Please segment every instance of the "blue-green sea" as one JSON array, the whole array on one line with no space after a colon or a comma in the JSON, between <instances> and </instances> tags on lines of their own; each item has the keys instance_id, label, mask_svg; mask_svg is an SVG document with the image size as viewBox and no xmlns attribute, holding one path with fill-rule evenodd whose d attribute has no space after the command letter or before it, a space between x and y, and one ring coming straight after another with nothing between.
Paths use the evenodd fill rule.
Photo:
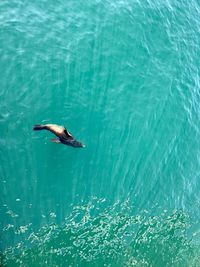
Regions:
<instances>
[{"instance_id":1,"label":"blue-green sea","mask_svg":"<svg viewBox=\"0 0 200 267\"><path fill-rule=\"evenodd\" d=\"M55 0L1 0L0 5L0 267L7 267L161 267L200 267L200 2L196 0ZM33 125L52 123L65 126L77 139L85 144L86 148L76 148L51 142L54 135L47 131L33 132Z\"/></svg>"}]
</instances>

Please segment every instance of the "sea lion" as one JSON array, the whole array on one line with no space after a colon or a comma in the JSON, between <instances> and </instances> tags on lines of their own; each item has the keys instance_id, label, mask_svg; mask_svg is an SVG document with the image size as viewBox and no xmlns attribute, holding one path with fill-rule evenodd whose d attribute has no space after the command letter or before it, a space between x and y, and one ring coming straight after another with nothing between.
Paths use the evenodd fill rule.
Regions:
<instances>
[{"instance_id":1,"label":"sea lion","mask_svg":"<svg viewBox=\"0 0 200 267\"><path fill-rule=\"evenodd\" d=\"M56 143L60 143L71 146L76 147L85 147L85 145L75 139L72 135L65 127L54 124L43 124L45 125L40 124L39 125L35 125L33 128L33 130L48 130L55 134L58 138L55 138L51 139L51 141Z\"/></svg>"}]
</instances>

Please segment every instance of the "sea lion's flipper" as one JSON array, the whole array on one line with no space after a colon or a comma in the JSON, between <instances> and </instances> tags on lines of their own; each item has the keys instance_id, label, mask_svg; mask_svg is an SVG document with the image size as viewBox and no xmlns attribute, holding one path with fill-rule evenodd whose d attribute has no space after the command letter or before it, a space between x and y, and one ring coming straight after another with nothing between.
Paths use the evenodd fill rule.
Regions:
<instances>
[{"instance_id":1,"label":"sea lion's flipper","mask_svg":"<svg viewBox=\"0 0 200 267\"><path fill-rule=\"evenodd\" d=\"M44 125L38 124L34 126L33 130L41 130L46 129L46 125Z\"/></svg>"},{"instance_id":2,"label":"sea lion's flipper","mask_svg":"<svg viewBox=\"0 0 200 267\"><path fill-rule=\"evenodd\" d=\"M60 139L58 138L54 138L50 140L53 142L56 143L61 143Z\"/></svg>"},{"instance_id":3,"label":"sea lion's flipper","mask_svg":"<svg viewBox=\"0 0 200 267\"><path fill-rule=\"evenodd\" d=\"M71 136L71 132L70 134L69 131L65 128L64 130L65 136L69 139L73 140L74 139L72 135Z\"/></svg>"}]
</instances>

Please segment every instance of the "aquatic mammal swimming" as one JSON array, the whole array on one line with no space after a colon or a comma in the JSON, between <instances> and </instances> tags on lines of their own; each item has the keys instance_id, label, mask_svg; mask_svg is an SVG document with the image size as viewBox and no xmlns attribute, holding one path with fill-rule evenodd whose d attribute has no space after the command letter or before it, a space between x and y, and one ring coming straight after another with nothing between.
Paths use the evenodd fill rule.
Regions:
<instances>
[{"instance_id":1,"label":"aquatic mammal swimming","mask_svg":"<svg viewBox=\"0 0 200 267\"><path fill-rule=\"evenodd\" d=\"M51 142L60 143L67 145L75 147L85 147L85 145L75 139L69 132L65 127L54 124L47 124L41 125L43 124L39 124L34 126L33 130L48 130L55 134L58 138L57 138L50 139L53 141Z\"/></svg>"}]
</instances>

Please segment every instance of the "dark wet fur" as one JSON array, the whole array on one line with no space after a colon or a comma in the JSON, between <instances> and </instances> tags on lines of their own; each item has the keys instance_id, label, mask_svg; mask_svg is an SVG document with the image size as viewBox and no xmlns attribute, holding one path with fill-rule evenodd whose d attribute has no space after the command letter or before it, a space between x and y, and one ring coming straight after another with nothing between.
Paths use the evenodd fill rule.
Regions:
<instances>
[{"instance_id":1,"label":"dark wet fur","mask_svg":"<svg viewBox=\"0 0 200 267\"><path fill-rule=\"evenodd\" d=\"M78 141L77 142L74 138L73 140L69 139L69 140L65 138L59 138L60 142L63 144L71 146L78 148L79 147L84 147L82 143Z\"/></svg>"}]
</instances>

